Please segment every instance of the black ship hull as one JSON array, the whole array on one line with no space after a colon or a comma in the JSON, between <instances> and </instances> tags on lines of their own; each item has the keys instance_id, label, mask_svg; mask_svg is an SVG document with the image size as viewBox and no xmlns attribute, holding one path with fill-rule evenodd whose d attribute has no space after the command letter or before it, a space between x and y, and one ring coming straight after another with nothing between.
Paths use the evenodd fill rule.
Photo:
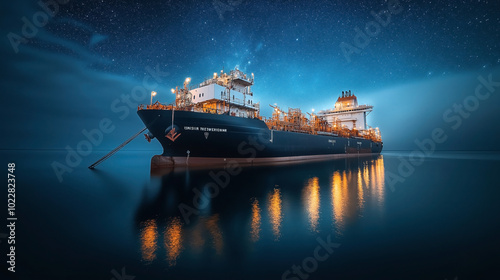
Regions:
<instances>
[{"instance_id":1,"label":"black ship hull","mask_svg":"<svg viewBox=\"0 0 500 280\"><path fill-rule=\"evenodd\" d=\"M344 156L364 154L378 154L382 151L383 143L361 138L346 138L331 134L312 134L286 131L270 130L262 120L232 116L187 111L155 110L139 110L138 114L151 133L161 144L163 148L163 155L156 159L158 165L192 166L201 165L224 164L233 161L252 165L280 163L292 161L320 160Z\"/></svg>"}]
</instances>

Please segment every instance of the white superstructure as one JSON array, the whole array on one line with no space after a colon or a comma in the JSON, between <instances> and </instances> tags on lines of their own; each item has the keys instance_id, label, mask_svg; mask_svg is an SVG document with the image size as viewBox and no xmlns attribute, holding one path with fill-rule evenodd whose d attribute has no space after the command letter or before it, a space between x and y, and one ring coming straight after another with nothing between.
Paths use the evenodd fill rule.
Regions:
<instances>
[{"instance_id":1,"label":"white superstructure","mask_svg":"<svg viewBox=\"0 0 500 280\"><path fill-rule=\"evenodd\" d=\"M339 122L344 126L350 129L365 130L367 129L366 116L373 110L373 106L367 105L358 105L357 97L349 91L343 92L341 96L337 100L333 109L325 110L318 113L319 116L325 117L328 122L333 125Z\"/></svg>"},{"instance_id":2,"label":"white superstructure","mask_svg":"<svg viewBox=\"0 0 500 280\"><path fill-rule=\"evenodd\" d=\"M197 87L188 89L190 79L186 79L183 89L172 89L172 92L176 94L176 106L192 107L196 110L199 110L222 113L227 113L234 116L247 117L254 117L258 116L259 108L259 104L254 102L251 87L253 85L254 77L253 73L248 76L236 68L228 74L223 71L219 73L214 73L212 78L208 78Z\"/></svg>"}]
</instances>

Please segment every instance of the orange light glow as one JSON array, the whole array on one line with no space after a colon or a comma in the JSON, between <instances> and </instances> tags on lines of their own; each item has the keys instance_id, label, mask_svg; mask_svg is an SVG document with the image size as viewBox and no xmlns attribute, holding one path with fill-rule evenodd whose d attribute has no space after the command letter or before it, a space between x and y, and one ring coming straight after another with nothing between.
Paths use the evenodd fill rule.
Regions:
<instances>
[{"instance_id":1,"label":"orange light glow","mask_svg":"<svg viewBox=\"0 0 500 280\"><path fill-rule=\"evenodd\" d=\"M375 168L375 172L374 176L376 177L376 192L377 200L380 206L384 205L385 187L385 172L383 156L380 156L377 160L376 159L374 164Z\"/></svg>"},{"instance_id":2,"label":"orange light glow","mask_svg":"<svg viewBox=\"0 0 500 280\"><path fill-rule=\"evenodd\" d=\"M281 189L275 188L273 192L268 196L268 209L273 232L276 242L281 237L281 233L280 233L282 218L283 220L282 213L282 202L280 190Z\"/></svg>"},{"instance_id":3,"label":"orange light glow","mask_svg":"<svg viewBox=\"0 0 500 280\"><path fill-rule=\"evenodd\" d=\"M358 206L361 210L363 208L364 204L364 195L363 178L361 169L358 167L357 175L358 189Z\"/></svg>"},{"instance_id":4,"label":"orange light glow","mask_svg":"<svg viewBox=\"0 0 500 280\"><path fill-rule=\"evenodd\" d=\"M251 238L253 242L255 242L259 240L260 236L261 216L260 212L261 212L258 201L256 198L252 203L252 212L251 233Z\"/></svg>"},{"instance_id":5,"label":"orange light glow","mask_svg":"<svg viewBox=\"0 0 500 280\"><path fill-rule=\"evenodd\" d=\"M345 170L342 177L339 171L335 171L332 178L332 191L331 189L332 197L332 201L333 215L338 234L339 232L339 235L344 227L346 211L347 197L348 199L347 192L347 180Z\"/></svg>"},{"instance_id":6,"label":"orange light glow","mask_svg":"<svg viewBox=\"0 0 500 280\"><path fill-rule=\"evenodd\" d=\"M178 258L183 249L182 241L183 242L182 236L183 232L182 229L182 225L179 217L174 217L167 225L166 230L164 234L164 244L166 249L167 259L170 266L175 266Z\"/></svg>"},{"instance_id":7,"label":"orange light glow","mask_svg":"<svg viewBox=\"0 0 500 280\"><path fill-rule=\"evenodd\" d=\"M368 164L365 164L363 168L363 175L364 185L367 189L369 186L370 180L370 176L369 171Z\"/></svg>"},{"instance_id":8,"label":"orange light glow","mask_svg":"<svg viewBox=\"0 0 500 280\"><path fill-rule=\"evenodd\" d=\"M312 231L316 233L318 224L320 211L320 192L319 181L317 177L308 180L307 186L303 189L302 198L308 213L310 226Z\"/></svg>"},{"instance_id":9,"label":"orange light glow","mask_svg":"<svg viewBox=\"0 0 500 280\"><path fill-rule=\"evenodd\" d=\"M156 220L152 219L144 222L144 228L142 228L140 235L141 243L142 260L146 261L152 261L156 258L157 242L158 236Z\"/></svg>"}]
</instances>

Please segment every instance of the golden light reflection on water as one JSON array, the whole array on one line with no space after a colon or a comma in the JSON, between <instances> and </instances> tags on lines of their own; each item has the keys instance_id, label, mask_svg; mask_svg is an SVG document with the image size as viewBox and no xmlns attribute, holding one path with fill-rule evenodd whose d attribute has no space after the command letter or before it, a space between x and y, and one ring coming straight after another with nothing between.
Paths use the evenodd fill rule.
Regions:
<instances>
[{"instance_id":1,"label":"golden light reflection on water","mask_svg":"<svg viewBox=\"0 0 500 280\"><path fill-rule=\"evenodd\" d=\"M384 186L385 180L385 172L384 165L383 156L380 156L375 162L375 167L376 173L375 177L377 178L377 182L376 186L377 190L377 199L381 207L384 203L385 191L385 184Z\"/></svg>"},{"instance_id":2,"label":"golden light reflection on water","mask_svg":"<svg viewBox=\"0 0 500 280\"><path fill-rule=\"evenodd\" d=\"M374 191L375 190L377 185L377 178L374 176L373 176L375 173L375 168L374 164L372 164L370 169L371 187Z\"/></svg>"},{"instance_id":3,"label":"golden light reflection on water","mask_svg":"<svg viewBox=\"0 0 500 280\"><path fill-rule=\"evenodd\" d=\"M332 191L331 189L332 200L333 216L338 230L343 229L348 199L347 194L347 180L345 171L341 175L339 171L335 171L332 177Z\"/></svg>"},{"instance_id":4,"label":"golden light reflection on water","mask_svg":"<svg viewBox=\"0 0 500 280\"><path fill-rule=\"evenodd\" d=\"M183 240L182 235L183 235L182 224L179 217L174 217L168 222L164 235L164 243L168 260L169 266L175 266L178 258L183 249L183 245L182 244Z\"/></svg>"},{"instance_id":5,"label":"golden light reflection on water","mask_svg":"<svg viewBox=\"0 0 500 280\"><path fill-rule=\"evenodd\" d=\"M363 184L367 189L368 187L368 185L370 181L370 172L367 164L366 163L363 167Z\"/></svg>"},{"instance_id":6,"label":"golden light reflection on water","mask_svg":"<svg viewBox=\"0 0 500 280\"><path fill-rule=\"evenodd\" d=\"M362 173L360 168L358 167L357 177L358 185L358 205L360 209L362 209L364 205L364 191L363 178Z\"/></svg>"},{"instance_id":7,"label":"golden light reflection on water","mask_svg":"<svg viewBox=\"0 0 500 280\"><path fill-rule=\"evenodd\" d=\"M280 189L276 188L275 188L272 193L269 194L268 199L268 208L270 220L272 227L273 234L276 241L278 241L281 236L281 231L280 233L281 228L282 216L282 201Z\"/></svg>"},{"instance_id":8,"label":"golden light reflection on water","mask_svg":"<svg viewBox=\"0 0 500 280\"><path fill-rule=\"evenodd\" d=\"M332 176L331 195L332 207L334 223L338 234L342 234L347 218L359 216L359 211L364 208L369 198L375 199L379 207L383 206L385 193L384 185L385 179L385 173L383 157L381 156L375 160L367 161L357 168L347 171L335 171ZM351 193L349 187L351 187Z\"/></svg>"},{"instance_id":9,"label":"golden light reflection on water","mask_svg":"<svg viewBox=\"0 0 500 280\"><path fill-rule=\"evenodd\" d=\"M316 177L308 180L308 182L302 193L302 199L306 208L308 214L310 227L313 232L317 231L318 224L320 213L320 194L319 179Z\"/></svg>"},{"instance_id":10,"label":"golden light reflection on water","mask_svg":"<svg viewBox=\"0 0 500 280\"><path fill-rule=\"evenodd\" d=\"M340 236L351 222L369 210L380 208L384 204L385 188L385 174L383 157L381 156L374 160L359 161L358 166L351 162L344 168L334 171L331 177L331 191L329 195L328 189L324 190L326 197L321 198L321 189L319 183L320 177L302 177L305 183L301 193L301 200L304 208L299 210L307 217L308 225L307 229L316 232L322 230L320 217L332 212L334 229ZM163 242L166 252L166 256L169 266L175 266L182 252L203 253L206 249L219 255L224 252L224 236L221 227L222 220L218 213L210 216L202 216L189 227L184 228L180 216L167 219L162 241L162 231L157 228L163 228L162 222L156 219L148 219L140 225L140 247L143 260L149 262L159 259L161 262L164 258L158 248ZM269 224L275 241L279 241L283 232L284 215L282 190L277 186L262 198L251 200L250 239L252 243L266 238L265 233L269 234ZM264 227L262 220L266 208L270 223L264 222ZM291 207L301 207L300 203L286 208L292 211ZM331 204L332 210L328 210L329 204L329 196L331 196ZM321 205L322 199L324 208L322 212ZM287 200L286 205L290 205ZM291 218L288 222L293 222Z\"/></svg>"},{"instance_id":11,"label":"golden light reflection on water","mask_svg":"<svg viewBox=\"0 0 500 280\"><path fill-rule=\"evenodd\" d=\"M218 214L214 214L206 220L205 224L211 236L213 241L213 245L215 249L217 254L221 254L223 249L223 237L222 232L219 226L219 216Z\"/></svg>"},{"instance_id":12,"label":"golden light reflection on water","mask_svg":"<svg viewBox=\"0 0 500 280\"><path fill-rule=\"evenodd\" d=\"M157 244L158 234L156 221L154 219L150 219L145 222L140 234L141 245L142 259L145 261L153 261L156 257Z\"/></svg>"},{"instance_id":13,"label":"golden light reflection on water","mask_svg":"<svg viewBox=\"0 0 500 280\"><path fill-rule=\"evenodd\" d=\"M371 177L370 185L372 197L377 201L381 207L384 203L385 190L384 187L385 177L385 173L383 157L382 156L377 159L371 162L370 173L370 179Z\"/></svg>"},{"instance_id":14,"label":"golden light reflection on water","mask_svg":"<svg viewBox=\"0 0 500 280\"><path fill-rule=\"evenodd\" d=\"M258 241L260 237L261 217L261 211L259 205L258 199L254 199L252 203L252 211L251 232L251 238L253 242L254 242Z\"/></svg>"}]
</instances>

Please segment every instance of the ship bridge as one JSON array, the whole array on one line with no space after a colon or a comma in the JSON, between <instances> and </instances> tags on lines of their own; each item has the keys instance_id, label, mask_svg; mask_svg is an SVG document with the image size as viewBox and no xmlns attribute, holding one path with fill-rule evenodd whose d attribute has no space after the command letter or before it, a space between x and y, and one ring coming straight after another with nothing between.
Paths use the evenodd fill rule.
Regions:
<instances>
[{"instance_id":1,"label":"ship bridge","mask_svg":"<svg viewBox=\"0 0 500 280\"><path fill-rule=\"evenodd\" d=\"M259 103L254 103L251 87L254 81L254 74L248 75L236 68L228 73L225 73L222 69L220 73L215 72L212 77L206 79L198 86L187 88L191 79L186 79L183 89L171 89L176 96L176 107L191 108L193 110L214 113L227 113L234 116L245 117L258 117L260 108Z\"/></svg>"},{"instance_id":2,"label":"ship bridge","mask_svg":"<svg viewBox=\"0 0 500 280\"><path fill-rule=\"evenodd\" d=\"M334 106L334 109L324 110L319 112L318 115L325 117L330 124L334 124L340 122L342 126L344 126L350 129L365 130L367 129L366 118L369 113L373 110L373 106L369 105L359 105L356 96L349 91L342 91L342 95L338 98Z\"/></svg>"}]
</instances>

